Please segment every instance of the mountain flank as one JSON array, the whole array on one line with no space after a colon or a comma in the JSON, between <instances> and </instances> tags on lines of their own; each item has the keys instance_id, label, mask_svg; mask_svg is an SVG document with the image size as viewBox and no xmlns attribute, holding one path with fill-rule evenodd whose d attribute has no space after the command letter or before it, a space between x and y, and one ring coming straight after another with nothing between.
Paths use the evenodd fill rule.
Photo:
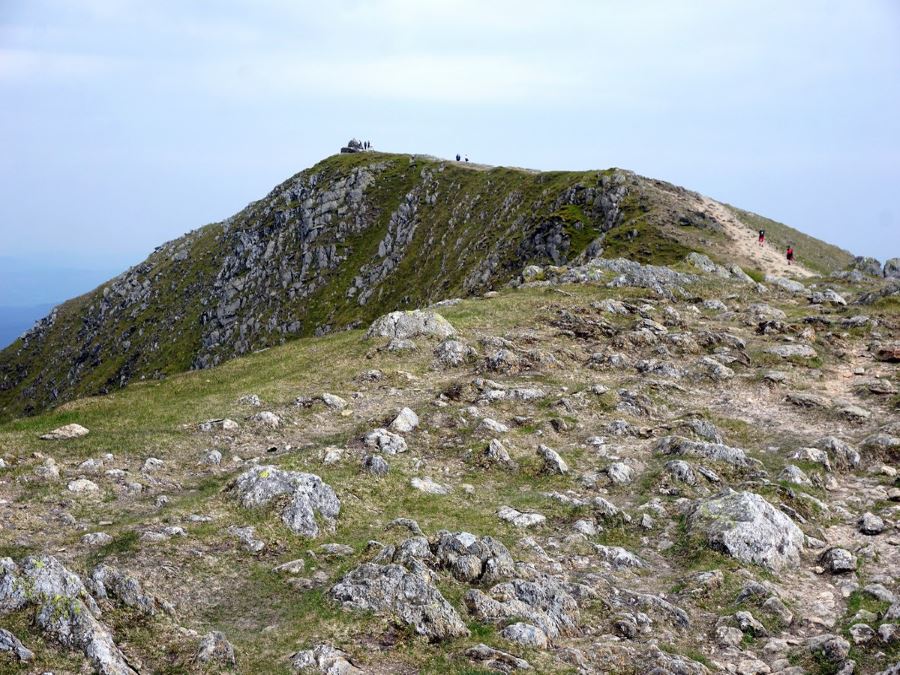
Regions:
<instances>
[{"instance_id":1,"label":"mountain flank","mask_svg":"<svg viewBox=\"0 0 900 675\"><path fill-rule=\"evenodd\" d=\"M478 294L504 286L529 264L562 266L591 259L625 257L642 263L677 264L692 252L702 252L718 263L742 265L755 280L775 271L799 277L845 268L853 256L823 242L798 251L800 265L787 270L776 250L748 248L762 222L771 231L779 226L747 212L724 206L683 188L618 169L580 172L537 172L499 167L474 167L430 157L365 152L332 156L296 175L227 220L208 225L159 247L143 262L91 292L58 306L26 335L0 353L0 417L34 413L76 397L111 392L136 379L157 379L189 369L201 369L296 338L359 327L390 310L421 307L445 298Z\"/></svg>"}]
</instances>

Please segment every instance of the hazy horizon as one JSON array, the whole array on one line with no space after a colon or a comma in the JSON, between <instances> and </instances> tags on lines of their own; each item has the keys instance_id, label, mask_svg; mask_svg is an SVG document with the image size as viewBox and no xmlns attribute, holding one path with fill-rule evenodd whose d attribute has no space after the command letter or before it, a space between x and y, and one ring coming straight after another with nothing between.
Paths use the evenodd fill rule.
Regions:
<instances>
[{"instance_id":1,"label":"hazy horizon","mask_svg":"<svg viewBox=\"0 0 900 675\"><path fill-rule=\"evenodd\" d=\"M900 257L900 219L895 188L900 180L900 9L891 2L761 3L751 8L709 1L678 7L659 1L637 2L626 8L587 2L482 4L469 0L431 4L402 0L333 3L326 7L274 0L251 4L227 2L202 10L179 3L99 0L69 2L6 2L0 10L0 84L3 155L0 164L0 255L54 266L121 271L145 258L156 246L203 225L230 216L286 178L333 153L352 136L372 140L378 150L452 156L459 151L480 162L545 170L623 168L666 180L785 223L861 256ZM13 280L13 292L30 293L27 282Z\"/></svg>"}]
</instances>

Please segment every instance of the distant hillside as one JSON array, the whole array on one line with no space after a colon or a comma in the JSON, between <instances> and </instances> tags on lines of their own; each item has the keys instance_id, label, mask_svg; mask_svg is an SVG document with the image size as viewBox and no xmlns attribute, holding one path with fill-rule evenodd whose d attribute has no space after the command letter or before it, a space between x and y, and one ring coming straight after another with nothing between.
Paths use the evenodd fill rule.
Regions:
<instances>
[{"instance_id":1,"label":"distant hillside","mask_svg":"<svg viewBox=\"0 0 900 675\"><path fill-rule=\"evenodd\" d=\"M480 293L504 284L528 263L560 265L598 254L666 264L678 262L693 249L753 267L754 261L729 253L729 236L721 207L691 191L621 170L538 173L500 167L480 167L409 155L361 153L332 156L286 181L224 222L208 225L157 248L145 261L87 294L64 303L21 340L0 353L0 416L32 413L80 395L108 392L136 378L154 378L211 365L294 338L358 326L391 309L420 307L448 297ZM821 272L844 266L844 257L836 255L815 260ZM758 217L738 211L752 229ZM817 241L822 250L839 250Z\"/></svg>"}]
</instances>

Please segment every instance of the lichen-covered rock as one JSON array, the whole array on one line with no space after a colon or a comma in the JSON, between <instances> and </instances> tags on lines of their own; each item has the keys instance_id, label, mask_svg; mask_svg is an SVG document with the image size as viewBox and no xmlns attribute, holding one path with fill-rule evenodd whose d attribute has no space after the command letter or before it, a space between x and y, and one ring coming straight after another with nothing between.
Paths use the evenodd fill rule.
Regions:
<instances>
[{"instance_id":1,"label":"lichen-covered rock","mask_svg":"<svg viewBox=\"0 0 900 675\"><path fill-rule=\"evenodd\" d=\"M544 469L547 473L560 474L564 474L568 473L569 469L568 465L556 451L541 443L538 448L537 453L543 462Z\"/></svg>"},{"instance_id":2,"label":"lichen-covered rock","mask_svg":"<svg viewBox=\"0 0 900 675\"><path fill-rule=\"evenodd\" d=\"M294 533L309 537L316 537L319 532L317 516L323 519L327 524L332 525L340 512L340 503L334 490L319 477L313 474L287 471L286 472L270 465L253 467L241 475L235 482L235 488L242 506L246 508L254 508L267 505L281 496L287 499L281 511L282 520Z\"/></svg>"},{"instance_id":3,"label":"lichen-covered rock","mask_svg":"<svg viewBox=\"0 0 900 675\"><path fill-rule=\"evenodd\" d=\"M546 517L538 513L533 513L521 512L509 506L502 506L497 512L498 517L503 520L509 522L517 527L529 527L546 522Z\"/></svg>"},{"instance_id":4,"label":"lichen-covered rock","mask_svg":"<svg viewBox=\"0 0 900 675\"><path fill-rule=\"evenodd\" d=\"M792 293L798 294L806 292L806 287L800 282L775 275L767 274L764 278L764 282L772 284Z\"/></svg>"},{"instance_id":5,"label":"lichen-covered rock","mask_svg":"<svg viewBox=\"0 0 900 675\"><path fill-rule=\"evenodd\" d=\"M726 492L700 503L689 513L688 522L689 531L700 536L712 547L747 563L754 563L775 570L799 564L800 554L804 546L804 534L790 518L759 495L751 492Z\"/></svg>"},{"instance_id":6,"label":"lichen-covered rock","mask_svg":"<svg viewBox=\"0 0 900 675\"><path fill-rule=\"evenodd\" d=\"M831 460L833 466L841 470L851 470L859 467L861 458L859 452L851 445L833 436L827 436L820 439L815 443L817 447L827 452Z\"/></svg>"},{"instance_id":7,"label":"lichen-covered rock","mask_svg":"<svg viewBox=\"0 0 900 675\"><path fill-rule=\"evenodd\" d=\"M512 642L515 642L523 646L538 649L545 649L549 646L549 641L545 632L536 626L526 623L518 622L505 627L500 633L501 637Z\"/></svg>"},{"instance_id":8,"label":"lichen-covered rock","mask_svg":"<svg viewBox=\"0 0 900 675\"><path fill-rule=\"evenodd\" d=\"M103 675L136 675L115 643L110 631L98 618L100 611L79 577L68 570L53 556L26 557L19 566L9 558L0 559L0 616L33 605L35 609L35 624L49 637L65 647L82 651L97 671Z\"/></svg>"},{"instance_id":9,"label":"lichen-covered rock","mask_svg":"<svg viewBox=\"0 0 900 675\"><path fill-rule=\"evenodd\" d=\"M549 638L554 639L562 635L570 635L576 632L580 616L576 600L559 582L548 576L538 575L532 580L518 579L495 585L487 594L474 588L465 595L466 606L471 614L480 621L491 623L498 623L510 619L523 620L540 628Z\"/></svg>"},{"instance_id":10,"label":"lichen-covered rock","mask_svg":"<svg viewBox=\"0 0 900 675\"><path fill-rule=\"evenodd\" d=\"M461 340L451 339L446 339L440 343L434 351L434 355L437 362L444 367L459 367L475 357L476 353L474 349Z\"/></svg>"},{"instance_id":11,"label":"lichen-covered rock","mask_svg":"<svg viewBox=\"0 0 900 675\"><path fill-rule=\"evenodd\" d=\"M456 335L456 331L453 327L444 317L437 313L429 310L416 310L392 312L379 318L371 325L366 334L366 338L385 337L403 339L409 339L421 336L435 336L441 338L445 338Z\"/></svg>"},{"instance_id":12,"label":"lichen-covered rock","mask_svg":"<svg viewBox=\"0 0 900 675\"><path fill-rule=\"evenodd\" d=\"M776 345L766 349L765 352L784 358L813 358L817 357L817 352L810 346L806 344L801 344L793 343L791 344Z\"/></svg>"},{"instance_id":13,"label":"lichen-covered rock","mask_svg":"<svg viewBox=\"0 0 900 675\"><path fill-rule=\"evenodd\" d=\"M419 418L417 414L408 407L403 407L398 413L389 426L390 431L401 433L407 433L416 429L419 425Z\"/></svg>"},{"instance_id":14,"label":"lichen-covered rock","mask_svg":"<svg viewBox=\"0 0 900 675\"><path fill-rule=\"evenodd\" d=\"M857 567L857 559L851 552L843 548L837 547L830 548L820 555L819 560L826 569L833 574L840 574L849 573L855 571Z\"/></svg>"},{"instance_id":15,"label":"lichen-covered rock","mask_svg":"<svg viewBox=\"0 0 900 675\"><path fill-rule=\"evenodd\" d=\"M329 596L347 609L376 612L390 615L412 628L416 633L436 641L469 635L468 630L457 612L447 601L430 580L397 564L381 565L370 563L364 563L346 575L330 589Z\"/></svg>"},{"instance_id":16,"label":"lichen-covered rock","mask_svg":"<svg viewBox=\"0 0 900 675\"><path fill-rule=\"evenodd\" d=\"M885 261L883 268L883 274L885 278L900 278L900 258L891 258Z\"/></svg>"},{"instance_id":17,"label":"lichen-covered rock","mask_svg":"<svg viewBox=\"0 0 900 675\"><path fill-rule=\"evenodd\" d=\"M451 532L442 530L438 532L435 539L430 545L432 553L440 565L448 569L458 580L468 582L495 583L501 579L513 575L515 571L515 564L509 552L501 542L491 537L479 537L467 532Z\"/></svg>"},{"instance_id":18,"label":"lichen-covered rock","mask_svg":"<svg viewBox=\"0 0 900 675\"><path fill-rule=\"evenodd\" d=\"M481 642L465 651L465 655L471 660L483 664L486 669L493 672L509 672L513 670L530 670L531 666L528 661L515 656L511 654L488 646Z\"/></svg>"},{"instance_id":19,"label":"lichen-covered rock","mask_svg":"<svg viewBox=\"0 0 900 675\"><path fill-rule=\"evenodd\" d=\"M96 567L91 574L89 581L89 586L94 596L100 599L114 599L126 607L134 608L146 615L151 616L155 615L162 605L153 595L145 593L139 581L118 569L108 565L102 564Z\"/></svg>"},{"instance_id":20,"label":"lichen-covered rock","mask_svg":"<svg viewBox=\"0 0 900 675\"><path fill-rule=\"evenodd\" d=\"M364 471L374 476L382 477L387 475L390 470L389 464L384 458L379 455L368 455L363 459L362 466Z\"/></svg>"},{"instance_id":21,"label":"lichen-covered rock","mask_svg":"<svg viewBox=\"0 0 900 675\"><path fill-rule=\"evenodd\" d=\"M425 476L427 477L413 477L410 481L410 485L415 489L426 494L439 495L446 495L450 493L450 488L433 480L432 478Z\"/></svg>"}]
</instances>

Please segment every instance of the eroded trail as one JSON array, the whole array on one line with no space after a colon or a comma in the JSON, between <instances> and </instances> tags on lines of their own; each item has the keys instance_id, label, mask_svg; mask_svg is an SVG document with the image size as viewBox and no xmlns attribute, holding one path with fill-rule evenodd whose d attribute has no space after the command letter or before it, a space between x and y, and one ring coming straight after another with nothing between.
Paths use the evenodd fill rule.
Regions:
<instances>
[{"instance_id":1,"label":"eroded trail","mask_svg":"<svg viewBox=\"0 0 900 675\"><path fill-rule=\"evenodd\" d=\"M799 278L809 278L815 274L799 263L788 266L784 253L777 251L767 241L763 246L759 246L756 232L752 230L742 223L726 208L721 204L704 196L702 200L707 213L716 219L724 226L726 234L732 241L734 249L733 256L736 260L749 260L759 269L765 273L781 276L791 276Z\"/></svg>"}]
</instances>

